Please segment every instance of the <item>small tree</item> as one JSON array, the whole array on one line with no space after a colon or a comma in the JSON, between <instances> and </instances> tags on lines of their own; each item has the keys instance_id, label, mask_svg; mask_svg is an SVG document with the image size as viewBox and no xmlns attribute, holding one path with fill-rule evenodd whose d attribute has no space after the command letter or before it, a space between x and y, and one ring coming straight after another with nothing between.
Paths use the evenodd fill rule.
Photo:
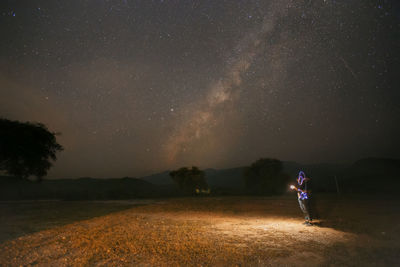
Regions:
<instances>
[{"instance_id":1,"label":"small tree","mask_svg":"<svg viewBox=\"0 0 400 267\"><path fill-rule=\"evenodd\" d=\"M56 153L63 150L62 146L56 142L56 134L49 131L44 124L36 123L23 123L0 118L0 171L4 171L8 174L17 177L26 179L30 176L36 176L37 180L39 181L45 176L52 165L51 160L53 161L57 160Z\"/></svg>"},{"instance_id":2,"label":"small tree","mask_svg":"<svg viewBox=\"0 0 400 267\"><path fill-rule=\"evenodd\" d=\"M183 167L177 170L171 171L169 174L170 176L183 192L187 194L192 194L196 192L197 191L208 190L208 186L206 181L205 179L205 175L204 171L199 170L197 167L194 166L190 169L186 167Z\"/></svg>"},{"instance_id":3,"label":"small tree","mask_svg":"<svg viewBox=\"0 0 400 267\"><path fill-rule=\"evenodd\" d=\"M282 162L276 159L262 158L251 164L251 166L245 168L244 173L245 186L249 193L254 194L279 194L285 192L286 184L289 178L288 175L282 172L283 169Z\"/></svg>"}]
</instances>

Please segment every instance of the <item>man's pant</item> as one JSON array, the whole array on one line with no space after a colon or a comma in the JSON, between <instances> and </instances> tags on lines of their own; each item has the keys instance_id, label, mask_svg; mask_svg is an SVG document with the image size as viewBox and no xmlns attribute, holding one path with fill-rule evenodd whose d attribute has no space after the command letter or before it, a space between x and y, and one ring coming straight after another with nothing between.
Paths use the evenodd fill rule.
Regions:
<instances>
[{"instance_id":1,"label":"man's pant","mask_svg":"<svg viewBox=\"0 0 400 267\"><path fill-rule=\"evenodd\" d=\"M298 203L299 201L300 208L302 211L305 217L305 220L309 220L311 221L312 219L309 199L303 199L298 198Z\"/></svg>"}]
</instances>

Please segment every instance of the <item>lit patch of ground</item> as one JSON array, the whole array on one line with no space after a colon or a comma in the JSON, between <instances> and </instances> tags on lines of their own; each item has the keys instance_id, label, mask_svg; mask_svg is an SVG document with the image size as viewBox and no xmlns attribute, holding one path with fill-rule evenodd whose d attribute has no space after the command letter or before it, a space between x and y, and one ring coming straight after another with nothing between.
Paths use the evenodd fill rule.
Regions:
<instances>
[{"instance_id":1,"label":"lit patch of ground","mask_svg":"<svg viewBox=\"0 0 400 267\"><path fill-rule=\"evenodd\" d=\"M363 221L361 225L372 224L361 228L359 220L364 218L365 207L381 219L399 219L399 214L395 213L397 205L388 205L392 201L379 203L380 209L371 209L371 205L362 205L366 200L348 200L324 199L318 205L323 219L315 226L308 227L303 225L296 201L291 197L269 198L187 198L166 200L113 213L52 228L5 241L0 246L0 265L9 266L29 265L48 266L130 266L134 265L149 266L187 265L224 266L267 266L272 265L307 266L330 265L345 266L396 265L399 261L399 224L389 220L381 224L374 221ZM386 231L383 235L381 229Z\"/></svg>"}]
</instances>

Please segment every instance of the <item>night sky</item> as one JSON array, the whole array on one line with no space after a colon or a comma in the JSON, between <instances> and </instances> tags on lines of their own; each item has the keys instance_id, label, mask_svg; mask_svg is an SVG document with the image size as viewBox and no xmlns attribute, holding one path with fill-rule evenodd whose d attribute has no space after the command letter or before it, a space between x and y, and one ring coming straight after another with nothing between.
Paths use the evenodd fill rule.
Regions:
<instances>
[{"instance_id":1,"label":"night sky","mask_svg":"<svg viewBox=\"0 0 400 267\"><path fill-rule=\"evenodd\" d=\"M201 168L225 168L247 165L261 157L273 157L281 160L305 163L330 162L349 162L368 156L400 158L400 5L395 1L341 0L219 1L168 0L14 1L2 0L0 4L0 116L14 120L43 122L52 131L61 133L57 140L65 147L48 176L54 178L139 176L195 164Z\"/></svg>"}]
</instances>

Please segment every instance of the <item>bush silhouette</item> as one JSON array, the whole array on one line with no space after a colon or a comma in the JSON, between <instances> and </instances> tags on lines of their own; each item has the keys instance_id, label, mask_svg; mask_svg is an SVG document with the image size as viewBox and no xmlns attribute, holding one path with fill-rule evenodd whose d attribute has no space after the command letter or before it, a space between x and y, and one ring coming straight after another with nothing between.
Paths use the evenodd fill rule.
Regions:
<instances>
[{"instance_id":1,"label":"bush silhouette","mask_svg":"<svg viewBox=\"0 0 400 267\"><path fill-rule=\"evenodd\" d=\"M10 175L25 179L31 176L35 176L39 182L45 176L52 165L51 159L53 161L57 160L56 153L63 150L62 146L56 142L56 134L49 131L44 124L36 123L24 123L0 118L0 171L4 171Z\"/></svg>"},{"instance_id":2,"label":"bush silhouette","mask_svg":"<svg viewBox=\"0 0 400 267\"><path fill-rule=\"evenodd\" d=\"M251 166L245 168L244 175L245 185L248 193L253 194L261 195L266 194L280 194L285 192L286 185L288 181L289 176L281 171L283 170L282 162L276 159L262 158L251 164Z\"/></svg>"},{"instance_id":3,"label":"bush silhouette","mask_svg":"<svg viewBox=\"0 0 400 267\"><path fill-rule=\"evenodd\" d=\"M196 192L203 190L208 190L208 186L206 181L205 179L205 175L204 171L199 170L197 167L194 166L190 169L186 167L183 167L177 170L173 171L172 170L169 174L170 176L179 187L185 194L193 194Z\"/></svg>"}]
</instances>

